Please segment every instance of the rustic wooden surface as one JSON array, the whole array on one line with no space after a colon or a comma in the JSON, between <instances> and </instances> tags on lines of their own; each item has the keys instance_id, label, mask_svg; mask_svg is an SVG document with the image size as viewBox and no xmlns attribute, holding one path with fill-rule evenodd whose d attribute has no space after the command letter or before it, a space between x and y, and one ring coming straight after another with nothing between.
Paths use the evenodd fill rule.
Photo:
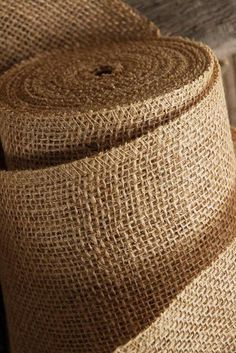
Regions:
<instances>
[{"instance_id":1,"label":"rustic wooden surface","mask_svg":"<svg viewBox=\"0 0 236 353\"><path fill-rule=\"evenodd\" d=\"M220 58L226 57L236 51L236 0L124 0L130 5L137 9L155 23L157 24L163 34L168 34L185 36L202 41L213 47Z\"/></svg>"}]
</instances>

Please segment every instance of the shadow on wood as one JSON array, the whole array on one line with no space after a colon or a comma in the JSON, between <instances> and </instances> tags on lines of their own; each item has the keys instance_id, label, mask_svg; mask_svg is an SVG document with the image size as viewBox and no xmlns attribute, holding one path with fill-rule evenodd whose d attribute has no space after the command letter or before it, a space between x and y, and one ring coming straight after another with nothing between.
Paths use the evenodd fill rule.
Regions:
<instances>
[{"instance_id":1,"label":"shadow on wood","mask_svg":"<svg viewBox=\"0 0 236 353\"><path fill-rule=\"evenodd\" d=\"M219 58L222 58L236 52L236 0L200 0L196 1L188 0L125 0L128 4L136 8L156 24L161 30L162 34L168 34L179 35L191 38L205 42L214 49Z\"/></svg>"}]
</instances>

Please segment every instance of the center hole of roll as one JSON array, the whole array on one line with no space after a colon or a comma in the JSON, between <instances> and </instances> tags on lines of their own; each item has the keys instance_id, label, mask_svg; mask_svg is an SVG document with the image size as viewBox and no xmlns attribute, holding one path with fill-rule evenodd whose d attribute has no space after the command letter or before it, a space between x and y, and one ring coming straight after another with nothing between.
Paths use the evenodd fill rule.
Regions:
<instances>
[{"instance_id":1,"label":"center hole of roll","mask_svg":"<svg viewBox=\"0 0 236 353\"><path fill-rule=\"evenodd\" d=\"M101 65L101 66L97 68L94 70L94 74L97 76L101 76L111 74L113 72L113 68L109 65Z\"/></svg>"}]
</instances>

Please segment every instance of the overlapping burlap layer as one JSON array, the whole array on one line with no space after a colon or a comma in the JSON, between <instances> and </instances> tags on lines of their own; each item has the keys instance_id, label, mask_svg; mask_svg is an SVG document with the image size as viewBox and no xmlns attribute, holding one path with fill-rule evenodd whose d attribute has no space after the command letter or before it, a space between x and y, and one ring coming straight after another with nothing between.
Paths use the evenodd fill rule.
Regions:
<instances>
[{"instance_id":1,"label":"overlapping burlap layer","mask_svg":"<svg viewBox=\"0 0 236 353\"><path fill-rule=\"evenodd\" d=\"M218 63L210 49L203 45L179 38L158 38L152 26L134 15L134 23L144 23L146 34L142 38L130 37L128 27L119 26L119 33L126 33L119 40L94 46L88 45L41 54L10 69L0 78L0 133L7 170L0 172L0 223L1 227L0 250L0 272L6 307L12 353L92 353L130 352L145 353L163 352L178 353L234 353L236 348L236 239L236 163ZM90 13L103 14L103 21L91 27L91 20L85 19L93 38L95 28L116 28L117 21L112 19L114 6L122 10L124 6L115 0L107 22L104 11L109 12L109 2L101 1L88 5L80 1L77 5ZM53 4L52 19L56 21L55 10L58 6Z\"/></svg>"}]
</instances>

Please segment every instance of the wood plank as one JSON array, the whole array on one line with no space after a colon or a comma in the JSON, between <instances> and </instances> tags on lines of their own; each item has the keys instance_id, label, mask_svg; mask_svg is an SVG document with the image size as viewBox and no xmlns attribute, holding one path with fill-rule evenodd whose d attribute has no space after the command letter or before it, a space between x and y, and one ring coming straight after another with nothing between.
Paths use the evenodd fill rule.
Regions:
<instances>
[{"instance_id":1,"label":"wood plank","mask_svg":"<svg viewBox=\"0 0 236 353\"><path fill-rule=\"evenodd\" d=\"M219 58L223 58L235 52L236 52L236 0L207 0L134 0L126 0L126 2L140 11L151 20L157 24L163 34L179 35L202 41L213 47Z\"/></svg>"}]
</instances>

